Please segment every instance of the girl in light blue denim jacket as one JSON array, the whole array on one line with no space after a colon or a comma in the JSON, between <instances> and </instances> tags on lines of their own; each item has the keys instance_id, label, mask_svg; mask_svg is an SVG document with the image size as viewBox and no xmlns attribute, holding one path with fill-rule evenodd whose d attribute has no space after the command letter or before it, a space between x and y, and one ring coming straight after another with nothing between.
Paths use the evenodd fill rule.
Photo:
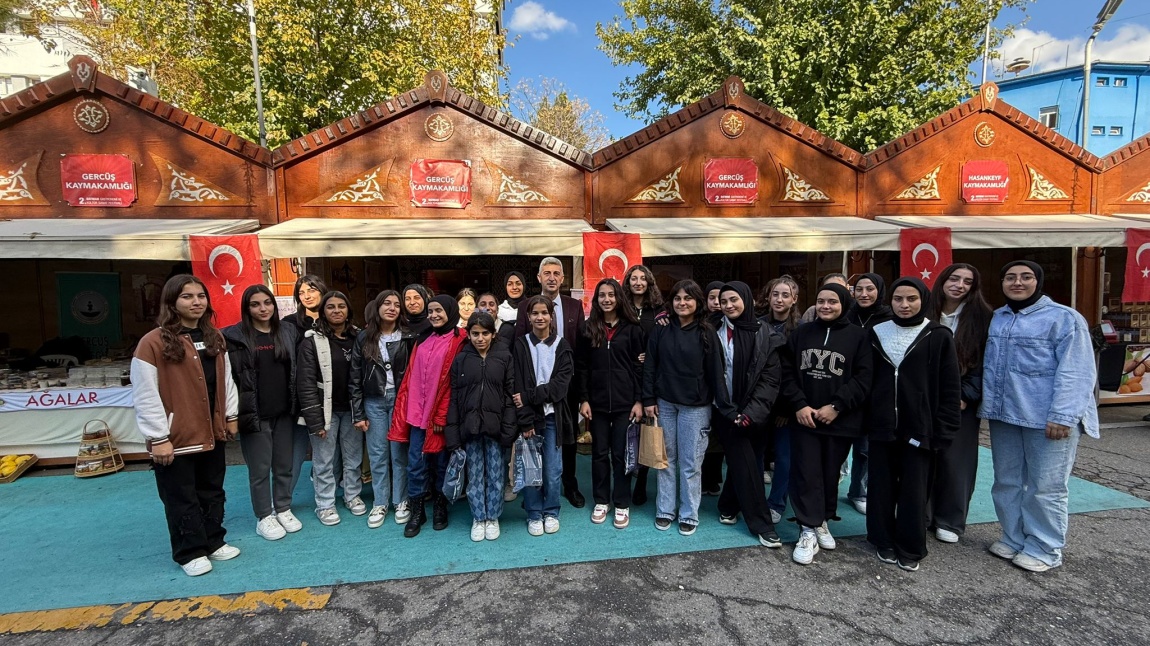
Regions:
<instances>
[{"instance_id":1,"label":"girl in light blue denim jacket","mask_svg":"<svg viewBox=\"0 0 1150 646\"><path fill-rule=\"evenodd\" d=\"M991 494L1002 529L1002 538L990 546L991 553L1029 571L1042 572L1061 565L1068 525L1068 483L1081 432L1098 438L1097 404L1095 398L1096 364L1087 324L1079 312L1055 302L1042 293L1043 269L1031 261L1014 261L1001 270L1002 286L1008 304L994 312L984 359L983 398L978 415L989 421L995 477Z\"/></svg>"}]
</instances>

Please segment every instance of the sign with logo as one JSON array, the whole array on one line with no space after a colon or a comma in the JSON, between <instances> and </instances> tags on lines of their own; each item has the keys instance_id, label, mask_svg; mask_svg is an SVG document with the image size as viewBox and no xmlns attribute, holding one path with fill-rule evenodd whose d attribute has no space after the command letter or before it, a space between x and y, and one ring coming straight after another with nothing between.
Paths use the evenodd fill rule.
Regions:
<instances>
[{"instance_id":1,"label":"sign with logo","mask_svg":"<svg viewBox=\"0 0 1150 646\"><path fill-rule=\"evenodd\" d=\"M471 202L471 165L469 160L451 160L417 159L412 164L410 174L410 191L412 204L417 207L444 208L464 208Z\"/></svg>"},{"instance_id":2,"label":"sign with logo","mask_svg":"<svg viewBox=\"0 0 1150 646\"><path fill-rule=\"evenodd\" d=\"M59 335L63 338L75 336L81 337L95 357L106 356L109 345L118 343L122 337L120 295L120 277L118 273L56 272L56 279L59 319Z\"/></svg>"},{"instance_id":3,"label":"sign with logo","mask_svg":"<svg viewBox=\"0 0 1150 646\"><path fill-rule=\"evenodd\" d=\"M128 156L115 154L84 154L80 155L65 155L61 160L61 175L64 199L70 206L89 207L129 207L136 199L136 180L134 172L134 163Z\"/></svg>"},{"instance_id":4,"label":"sign with logo","mask_svg":"<svg viewBox=\"0 0 1150 646\"><path fill-rule=\"evenodd\" d=\"M0 412L12 412L28 410L53 410L104 407L133 407L132 389L128 387L114 387L112 388L56 389L30 392L10 392L0 393Z\"/></svg>"},{"instance_id":5,"label":"sign with logo","mask_svg":"<svg viewBox=\"0 0 1150 646\"><path fill-rule=\"evenodd\" d=\"M976 160L964 163L961 170L961 196L963 201L968 204L1004 204L1008 196L1009 174L1007 163L1002 160Z\"/></svg>"},{"instance_id":6,"label":"sign with logo","mask_svg":"<svg viewBox=\"0 0 1150 646\"><path fill-rule=\"evenodd\" d=\"M758 168L753 158L717 158L708 160L704 167L704 198L706 203L714 205L753 205L758 199Z\"/></svg>"}]
</instances>

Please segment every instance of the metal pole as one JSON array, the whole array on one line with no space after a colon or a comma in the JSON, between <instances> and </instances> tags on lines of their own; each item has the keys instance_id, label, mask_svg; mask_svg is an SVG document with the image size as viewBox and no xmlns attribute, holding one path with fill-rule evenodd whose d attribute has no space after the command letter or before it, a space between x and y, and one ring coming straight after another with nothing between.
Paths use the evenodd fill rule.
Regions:
<instances>
[{"instance_id":1,"label":"metal pole","mask_svg":"<svg viewBox=\"0 0 1150 646\"><path fill-rule=\"evenodd\" d=\"M1091 65L1092 47L1100 29L1095 29L1092 34L1087 40L1085 48L1084 76L1083 81L1084 85L1083 94L1081 136L1080 146L1088 149L1088 138L1090 130L1089 121L1089 105L1091 81Z\"/></svg>"},{"instance_id":2,"label":"metal pole","mask_svg":"<svg viewBox=\"0 0 1150 646\"><path fill-rule=\"evenodd\" d=\"M985 31L981 79L980 86L986 83L988 60L991 29L991 23L993 15L992 0L987 0L987 7L988 13Z\"/></svg>"},{"instance_id":3,"label":"metal pole","mask_svg":"<svg viewBox=\"0 0 1150 646\"><path fill-rule=\"evenodd\" d=\"M256 106L260 146L267 147L266 129L262 97L262 90L256 29L254 0L247 0L247 8L249 20L249 29L252 53L256 99Z\"/></svg>"}]
</instances>

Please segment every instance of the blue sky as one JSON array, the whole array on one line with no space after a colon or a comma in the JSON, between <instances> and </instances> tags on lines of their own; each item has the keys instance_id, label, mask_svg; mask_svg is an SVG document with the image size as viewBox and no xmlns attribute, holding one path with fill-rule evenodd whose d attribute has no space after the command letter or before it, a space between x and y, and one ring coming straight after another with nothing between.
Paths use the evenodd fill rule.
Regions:
<instances>
[{"instance_id":1,"label":"blue sky","mask_svg":"<svg viewBox=\"0 0 1150 646\"><path fill-rule=\"evenodd\" d=\"M509 0L503 22L510 38L518 40L506 50L505 59L510 69L509 83L512 88L521 78L555 77L575 94L584 98L607 118L606 125L614 138L620 138L641 129L645 123L628 118L615 108L613 94L628 74L628 69L614 67L606 55L599 50L595 27L597 22L609 22L614 15L623 15L617 0ZM1084 44L1104 0L1036 0L1027 7L1028 20L1002 50L1005 61L1023 57L1033 60L1033 71L1043 71L1081 63ZM1095 42L1095 58L1126 61L1150 59L1150 3L1145 0L1126 0ZM1018 11L1003 12L996 24L1017 23L1023 16ZM992 80L1001 74L1000 69L992 69L989 75Z\"/></svg>"}]
</instances>

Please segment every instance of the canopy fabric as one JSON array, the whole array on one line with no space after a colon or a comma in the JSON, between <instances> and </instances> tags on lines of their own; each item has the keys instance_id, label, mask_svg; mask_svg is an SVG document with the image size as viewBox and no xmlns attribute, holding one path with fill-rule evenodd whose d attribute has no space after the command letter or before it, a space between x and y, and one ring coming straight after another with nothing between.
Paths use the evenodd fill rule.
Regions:
<instances>
[{"instance_id":1,"label":"canopy fabric","mask_svg":"<svg viewBox=\"0 0 1150 646\"><path fill-rule=\"evenodd\" d=\"M460 256L485 255L582 256L582 234L594 230L582 219L516 220L470 219L341 219L297 218L262 230L259 234L261 251L265 258L366 256Z\"/></svg>"},{"instance_id":2,"label":"canopy fabric","mask_svg":"<svg viewBox=\"0 0 1150 646\"><path fill-rule=\"evenodd\" d=\"M640 233L644 257L681 255L758 252L809 252L871 250L898 250L899 227L859 217L840 216L836 217L807 217L695 218L625 218L607 219L608 229L626 233Z\"/></svg>"},{"instance_id":3,"label":"canopy fabric","mask_svg":"<svg viewBox=\"0 0 1150 646\"><path fill-rule=\"evenodd\" d=\"M258 228L258 221L254 219L14 219L0 221L0 259L87 259L190 260L187 235L219 235L251 232Z\"/></svg>"},{"instance_id":4,"label":"canopy fabric","mask_svg":"<svg viewBox=\"0 0 1150 646\"><path fill-rule=\"evenodd\" d=\"M1130 222L1117 218L1093 215L1062 214L1057 215L959 216L876 216L877 221L904 227L926 228L937 227L949 227L952 232L952 249L1005 249L1043 247L1102 247L1121 246L1125 244L1125 229L1130 227Z\"/></svg>"}]
</instances>

